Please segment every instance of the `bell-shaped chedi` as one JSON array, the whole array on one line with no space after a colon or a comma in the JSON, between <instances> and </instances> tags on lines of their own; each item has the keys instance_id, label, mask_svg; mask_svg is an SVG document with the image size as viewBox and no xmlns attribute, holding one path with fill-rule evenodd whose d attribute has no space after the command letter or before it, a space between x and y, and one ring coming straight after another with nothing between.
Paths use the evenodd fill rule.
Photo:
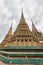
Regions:
<instances>
[{"instance_id":1,"label":"bell-shaped chedi","mask_svg":"<svg viewBox=\"0 0 43 65\"><path fill-rule=\"evenodd\" d=\"M19 23L12 37L11 37L11 39L10 39L10 44L8 46L37 46L38 43L38 40L33 36L32 32L30 31L28 24L26 22L25 18L24 18L23 11L22 12L21 18ZM6 46L7 46L7 45Z\"/></svg>"},{"instance_id":2,"label":"bell-shaped chedi","mask_svg":"<svg viewBox=\"0 0 43 65\"><path fill-rule=\"evenodd\" d=\"M12 35L12 23L11 26L9 30L1 44L2 48L5 44L9 43L11 42L9 42Z\"/></svg>"}]
</instances>

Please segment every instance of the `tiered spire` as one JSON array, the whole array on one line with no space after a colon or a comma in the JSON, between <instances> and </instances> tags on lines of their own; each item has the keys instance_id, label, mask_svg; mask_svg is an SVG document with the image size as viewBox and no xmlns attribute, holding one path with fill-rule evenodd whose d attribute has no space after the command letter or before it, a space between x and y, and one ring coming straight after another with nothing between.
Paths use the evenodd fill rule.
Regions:
<instances>
[{"instance_id":1,"label":"tiered spire","mask_svg":"<svg viewBox=\"0 0 43 65\"><path fill-rule=\"evenodd\" d=\"M25 20L24 15L23 15L23 9L22 9L22 14L21 15L20 21L17 27L16 31L13 33L17 35L18 34L18 35L21 35L21 33L20 32L23 32L24 31L25 34L25 31L28 32L27 35L31 34L31 32L28 25L27 24ZM15 32L18 31L18 32ZM19 34L20 33L20 34Z\"/></svg>"},{"instance_id":2,"label":"tiered spire","mask_svg":"<svg viewBox=\"0 0 43 65\"><path fill-rule=\"evenodd\" d=\"M33 23L32 21L32 32L38 32L34 24Z\"/></svg>"},{"instance_id":3,"label":"tiered spire","mask_svg":"<svg viewBox=\"0 0 43 65\"><path fill-rule=\"evenodd\" d=\"M38 32L38 31L35 26L32 20L31 19L32 23L32 31L33 33Z\"/></svg>"},{"instance_id":4,"label":"tiered spire","mask_svg":"<svg viewBox=\"0 0 43 65\"><path fill-rule=\"evenodd\" d=\"M11 26L8 32L9 35L12 35L12 23Z\"/></svg>"},{"instance_id":5,"label":"tiered spire","mask_svg":"<svg viewBox=\"0 0 43 65\"><path fill-rule=\"evenodd\" d=\"M12 23L11 26L7 34L1 44L3 45L9 42L10 38L12 35Z\"/></svg>"},{"instance_id":6,"label":"tiered spire","mask_svg":"<svg viewBox=\"0 0 43 65\"><path fill-rule=\"evenodd\" d=\"M37 30L32 20L32 32L34 36L37 36L35 37L39 40L42 39L42 33Z\"/></svg>"},{"instance_id":7,"label":"tiered spire","mask_svg":"<svg viewBox=\"0 0 43 65\"><path fill-rule=\"evenodd\" d=\"M24 23L22 22L26 23L25 20L23 12L23 9L22 9L20 21L20 23Z\"/></svg>"}]
</instances>

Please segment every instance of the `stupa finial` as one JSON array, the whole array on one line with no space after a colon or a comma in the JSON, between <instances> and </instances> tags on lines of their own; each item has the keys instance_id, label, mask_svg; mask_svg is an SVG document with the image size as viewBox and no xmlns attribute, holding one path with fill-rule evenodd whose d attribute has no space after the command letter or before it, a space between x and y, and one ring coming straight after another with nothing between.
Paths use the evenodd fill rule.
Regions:
<instances>
[{"instance_id":1,"label":"stupa finial","mask_svg":"<svg viewBox=\"0 0 43 65\"><path fill-rule=\"evenodd\" d=\"M23 13L23 9L22 7L21 15L22 19L24 17Z\"/></svg>"}]
</instances>

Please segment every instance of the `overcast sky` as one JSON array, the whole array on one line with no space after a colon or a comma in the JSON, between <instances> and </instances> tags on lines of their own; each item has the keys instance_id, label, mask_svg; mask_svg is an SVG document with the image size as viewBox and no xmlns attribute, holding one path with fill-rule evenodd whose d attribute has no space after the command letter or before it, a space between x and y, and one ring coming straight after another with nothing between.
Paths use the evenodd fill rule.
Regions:
<instances>
[{"instance_id":1,"label":"overcast sky","mask_svg":"<svg viewBox=\"0 0 43 65\"><path fill-rule=\"evenodd\" d=\"M39 31L43 32L43 0L0 0L0 42L1 42L7 33L9 29L13 19L13 32L16 28L17 27L17 23L18 24L20 19L21 13L22 7L23 9L24 16L26 20L26 21L28 24L31 30L32 25L31 24L31 19L32 19L35 25L38 30ZM13 15L13 18L12 17Z\"/></svg>"}]
</instances>

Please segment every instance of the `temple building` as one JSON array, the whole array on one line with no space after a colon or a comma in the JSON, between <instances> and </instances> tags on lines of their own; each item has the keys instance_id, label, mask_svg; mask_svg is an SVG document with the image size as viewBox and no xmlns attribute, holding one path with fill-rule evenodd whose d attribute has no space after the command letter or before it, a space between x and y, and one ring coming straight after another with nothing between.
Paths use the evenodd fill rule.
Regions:
<instances>
[{"instance_id":1,"label":"temple building","mask_svg":"<svg viewBox=\"0 0 43 65\"><path fill-rule=\"evenodd\" d=\"M39 64L43 63L43 47L42 43L40 43L38 38L42 37L41 36L41 33L39 33L33 23L32 21L32 31L30 30L28 24L27 24L23 14L23 10L21 16L20 21L16 29L13 34L12 36L12 23L11 26L7 34L4 39L0 45L0 60L5 63L8 64Z\"/></svg>"}]
</instances>

